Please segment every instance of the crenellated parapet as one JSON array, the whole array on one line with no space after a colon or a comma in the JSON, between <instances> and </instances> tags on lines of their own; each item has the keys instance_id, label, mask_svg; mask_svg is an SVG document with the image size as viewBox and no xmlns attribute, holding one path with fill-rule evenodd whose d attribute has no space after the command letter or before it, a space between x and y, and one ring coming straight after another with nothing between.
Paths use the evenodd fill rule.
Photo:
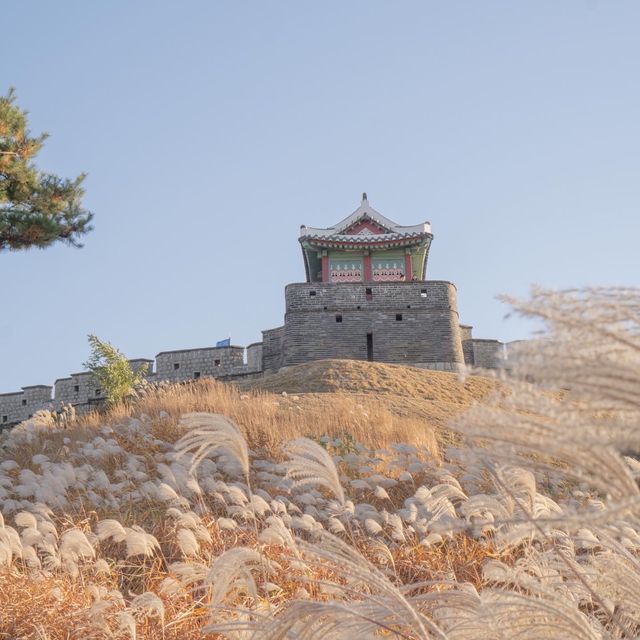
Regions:
<instances>
[{"instance_id":1,"label":"crenellated parapet","mask_svg":"<svg viewBox=\"0 0 640 640\"><path fill-rule=\"evenodd\" d=\"M262 371L261 354L262 343L256 343L246 348L238 346L213 347L160 352L155 359L133 359L128 361L135 371L146 368L145 378L150 382L182 382L206 377L221 378L255 374ZM0 429L10 427L30 417L37 411L58 409L63 405L73 405L80 413L104 403L105 395L91 372L83 371L55 381L54 386L42 385L28 386L17 392L0 394ZM245 363L245 351L248 357Z\"/></svg>"},{"instance_id":2,"label":"crenellated parapet","mask_svg":"<svg viewBox=\"0 0 640 640\"><path fill-rule=\"evenodd\" d=\"M11 393L0 394L0 428L5 428L23 420L29 415L51 403L51 397L52 387L47 385L34 385L22 387L22 391Z\"/></svg>"}]
</instances>

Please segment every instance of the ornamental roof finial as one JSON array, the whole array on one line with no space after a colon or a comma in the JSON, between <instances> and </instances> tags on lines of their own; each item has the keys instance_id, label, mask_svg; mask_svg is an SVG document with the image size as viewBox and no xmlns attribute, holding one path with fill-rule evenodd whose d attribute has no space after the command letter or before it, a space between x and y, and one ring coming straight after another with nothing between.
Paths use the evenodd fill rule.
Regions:
<instances>
[{"instance_id":1,"label":"ornamental roof finial","mask_svg":"<svg viewBox=\"0 0 640 640\"><path fill-rule=\"evenodd\" d=\"M362 199L363 203L366 202L368 202L367 195L366 191L365 193L364 191L362 194Z\"/></svg>"}]
</instances>

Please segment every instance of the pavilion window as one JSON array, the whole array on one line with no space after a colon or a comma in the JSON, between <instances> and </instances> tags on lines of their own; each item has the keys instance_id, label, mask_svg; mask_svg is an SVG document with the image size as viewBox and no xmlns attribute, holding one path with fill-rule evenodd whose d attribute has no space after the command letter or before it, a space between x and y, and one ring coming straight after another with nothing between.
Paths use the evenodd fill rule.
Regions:
<instances>
[{"instance_id":1,"label":"pavilion window","mask_svg":"<svg viewBox=\"0 0 640 640\"><path fill-rule=\"evenodd\" d=\"M2 423L4 423L8 422L8 416L4 415L2 417Z\"/></svg>"},{"instance_id":2,"label":"pavilion window","mask_svg":"<svg viewBox=\"0 0 640 640\"><path fill-rule=\"evenodd\" d=\"M372 260L372 275L374 281L404 281L406 278L404 260L398 257L385 256L383 257L377 257Z\"/></svg>"},{"instance_id":3,"label":"pavilion window","mask_svg":"<svg viewBox=\"0 0 640 640\"><path fill-rule=\"evenodd\" d=\"M180 363L174 363L173 365L173 369L176 370L178 370L180 367Z\"/></svg>"},{"instance_id":4,"label":"pavilion window","mask_svg":"<svg viewBox=\"0 0 640 640\"><path fill-rule=\"evenodd\" d=\"M27 400L25 399L22 400L22 405L25 406L27 405Z\"/></svg>"},{"instance_id":5,"label":"pavilion window","mask_svg":"<svg viewBox=\"0 0 640 640\"><path fill-rule=\"evenodd\" d=\"M74 385L74 392L77 393L79 392L79 385Z\"/></svg>"},{"instance_id":6,"label":"pavilion window","mask_svg":"<svg viewBox=\"0 0 640 640\"><path fill-rule=\"evenodd\" d=\"M329 278L331 282L361 282L363 279L363 263L361 257L346 258L329 259Z\"/></svg>"},{"instance_id":7,"label":"pavilion window","mask_svg":"<svg viewBox=\"0 0 640 640\"><path fill-rule=\"evenodd\" d=\"M396 321L402 321L403 319L403 315L399 313L395 316Z\"/></svg>"},{"instance_id":8,"label":"pavilion window","mask_svg":"<svg viewBox=\"0 0 640 640\"><path fill-rule=\"evenodd\" d=\"M197 371L199 372L194 372L194 379L199 379L201 375L201 372Z\"/></svg>"},{"instance_id":9,"label":"pavilion window","mask_svg":"<svg viewBox=\"0 0 640 640\"><path fill-rule=\"evenodd\" d=\"M220 359L215 359L214 361L214 365L215 367L219 367L221 366L221 362Z\"/></svg>"},{"instance_id":10,"label":"pavilion window","mask_svg":"<svg viewBox=\"0 0 640 640\"><path fill-rule=\"evenodd\" d=\"M335 319L336 323L341 323L343 322L343 318L342 314L336 314Z\"/></svg>"}]
</instances>

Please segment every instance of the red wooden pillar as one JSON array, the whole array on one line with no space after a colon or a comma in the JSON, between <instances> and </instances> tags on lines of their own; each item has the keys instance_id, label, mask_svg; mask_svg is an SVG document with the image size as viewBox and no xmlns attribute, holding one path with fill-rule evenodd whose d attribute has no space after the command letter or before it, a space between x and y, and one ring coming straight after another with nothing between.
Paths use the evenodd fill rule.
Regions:
<instances>
[{"instance_id":1,"label":"red wooden pillar","mask_svg":"<svg viewBox=\"0 0 640 640\"><path fill-rule=\"evenodd\" d=\"M407 253L406 255L405 253L405 277L406 281L411 281L413 278L412 264L411 259L411 255Z\"/></svg>"},{"instance_id":2,"label":"red wooden pillar","mask_svg":"<svg viewBox=\"0 0 640 640\"><path fill-rule=\"evenodd\" d=\"M322 255L322 281L325 282L329 282L329 273L328 256L326 255Z\"/></svg>"},{"instance_id":3,"label":"red wooden pillar","mask_svg":"<svg viewBox=\"0 0 640 640\"><path fill-rule=\"evenodd\" d=\"M364 278L365 282L370 282L373 280L372 267L372 262L371 255L365 254L363 258L364 270Z\"/></svg>"}]
</instances>

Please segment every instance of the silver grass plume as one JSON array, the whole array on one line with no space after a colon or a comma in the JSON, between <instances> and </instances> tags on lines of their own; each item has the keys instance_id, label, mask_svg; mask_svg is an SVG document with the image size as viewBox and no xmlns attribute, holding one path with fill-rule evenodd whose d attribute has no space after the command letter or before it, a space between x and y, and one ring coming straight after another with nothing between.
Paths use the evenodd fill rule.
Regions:
<instances>
[{"instance_id":1,"label":"silver grass plume","mask_svg":"<svg viewBox=\"0 0 640 640\"><path fill-rule=\"evenodd\" d=\"M522 301L507 297L502 298L514 307L516 314L542 321L547 329L542 338L529 345L525 344L516 348L514 374L520 378L534 379L548 388L568 388L572 396L586 401L589 407L605 410L637 412L640 408L638 393L640 382L640 289L605 287L556 291L534 288L530 300Z\"/></svg>"},{"instance_id":2,"label":"silver grass plume","mask_svg":"<svg viewBox=\"0 0 640 640\"><path fill-rule=\"evenodd\" d=\"M0 566L10 566L14 558L21 557L23 549L19 534L13 527L3 526L0 530Z\"/></svg>"},{"instance_id":3,"label":"silver grass plume","mask_svg":"<svg viewBox=\"0 0 640 640\"><path fill-rule=\"evenodd\" d=\"M140 616L146 616L157 617L164 626L165 610L162 600L157 595L152 592L145 592L136 596L131 601L129 607L130 611Z\"/></svg>"},{"instance_id":4,"label":"silver grass plume","mask_svg":"<svg viewBox=\"0 0 640 640\"><path fill-rule=\"evenodd\" d=\"M176 541L181 553L185 556L195 556L199 554L200 546L195 535L191 529L181 528L177 530Z\"/></svg>"},{"instance_id":5,"label":"silver grass plume","mask_svg":"<svg viewBox=\"0 0 640 640\"><path fill-rule=\"evenodd\" d=\"M137 628L135 619L132 614L127 611L121 611L116 614L116 619L118 623L118 630L124 632L128 633L131 640L137 640Z\"/></svg>"},{"instance_id":6,"label":"silver grass plume","mask_svg":"<svg viewBox=\"0 0 640 640\"><path fill-rule=\"evenodd\" d=\"M344 491L340 482L338 472L331 456L321 445L307 438L299 438L289 442L284 446L284 450L290 459L286 462L287 477L293 479L293 487L305 487L311 485L320 485L332 492L343 507L345 503Z\"/></svg>"},{"instance_id":7,"label":"silver grass plume","mask_svg":"<svg viewBox=\"0 0 640 640\"><path fill-rule=\"evenodd\" d=\"M216 558L210 567L206 579L212 585L211 593L210 606L215 608L221 605L231 591L243 591L255 600L258 598L257 587L251 571L261 568L264 559L261 553L257 550L244 547L235 547L224 552Z\"/></svg>"},{"instance_id":8,"label":"silver grass plume","mask_svg":"<svg viewBox=\"0 0 640 640\"><path fill-rule=\"evenodd\" d=\"M472 607L451 607L447 614L447 640L476 640L480 638L493 638L503 640L510 640L517 637L526 638L543 638L547 640L604 640L606 636L602 627L579 610L576 602L550 593L543 597L536 597L513 591L484 588ZM469 605L469 599L465 599L464 603ZM455 616L450 615L454 609Z\"/></svg>"},{"instance_id":9,"label":"silver grass plume","mask_svg":"<svg viewBox=\"0 0 640 640\"><path fill-rule=\"evenodd\" d=\"M632 466L625 461L625 453L640 453L640 289L593 289L556 292L535 289L530 301L524 302L511 301L519 314L545 322L548 330L540 339L517 346L515 356L507 360L509 393L499 395L484 406L477 406L457 422L472 444L485 444L475 449L482 459L537 470L538 476L550 479L570 478L605 495L610 506L625 504L629 507L640 503L640 494Z\"/></svg>"},{"instance_id":10,"label":"silver grass plume","mask_svg":"<svg viewBox=\"0 0 640 640\"><path fill-rule=\"evenodd\" d=\"M284 524L282 520L279 516L271 515L266 520L267 527L263 529L258 538L261 543L269 545L279 545L284 547L293 552L296 557L301 558L293 536L290 530Z\"/></svg>"},{"instance_id":11,"label":"silver grass plume","mask_svg":"<svg viewBox=\"0 0 640 640\"><path fill-rule=\"evenodd\" d=\"M192 452L191 470L192 474L204 459L211 454L225 455L231 457L239 466L246 479L249 475L249 456L247 444L243 436L234 423L224 416L218 414L199 412L194 412L181 416L180 425L190 430L174 444L178 458Z\"/></svg>"},{"instance_id":12,"label":"silver grass plume","mask_svg":"<svg viewBox=\"0 0 640 640\"><path fill-rule=\"evenodd\" d=\"M506 397L495 397L485 404L475 406L457 421L457 427L468 437L470 446L480 458L504 465L535 469L546 476L571 478L576 482L585 484L617 501L640 497L638 486L623 454L632 449L640 452L640 430L638 435L616 432L615 418L603 426L597 414L576 411L575 406L568 405L571 401L558 399L528 383L509 382L512 394Z\"/></svg>"},{"instance_id":13,"label":"silver grass plume","mask_svg":"<svg viewBox=\"0 0 640 640\"><path fill-rule=\"evenodd\" d=\"M125 540L127 533L125 529L119 521L114 519L105 519L98 522L96 529L97 537L100 542L110 539L112 539L116 542L121 542Z\"/></svg>"},{"instance_id":14,"label":"silver grass plume","mask_svg":"<svg viewBox=\"0 0 640 640\"><path fill-rule=\"evenodd\" d=\"M526 552L517 565L526 569L520 574L504 570L503 588L482 591L482 615L467 624L468 635L456 626L461 638L470 637L493 624L508 633L522 627L532 634L553 638L636 637L640 631L638 600L633 589L622 585L638 583L639 565L626 547L633 548L640 523L640 493L637 481L637 464L628 462L640 455L640 289L594 289L553 292L536 289L528 302L514 304L518 313L544 321L547 334L532 343L519 345L507 364L509 371L502 381L510 388L485 406L477 406L457 422L460 429L468 438L468 447L490 473L505 504L510 500L516 508L502 515L494 514L494 527L525 522L543 550ZM519 484L503 472L511 466L533 470L536 482L545 482L550 495L562 498L568 487L580 487L580 496L592 496L582 503L572 499L559 510L548 495L539 499L529 480ZM509 592L509 583L521 589L526 584L524 592ZM497 565L490 570L495 581ZM549 576L555 576L553 584L547 584Z\"/></svg>"},{"instance_id":15,"label":"silver grass plume","mask_svg":"<svg viewBox=\"0 0 640 640\"><path fill-rule=\"evenodd\" d=\"M169 567L171 574L175 575L175 578L169 578L170 582L164 583L160 590L163 592L173 592L175 582L183 588L190 591L195 591L199 589L206 583L209 570L208 566L198 562L191 561L189 562L179 562L171 564Z\"/></svg>"},{"instance_id":16,"label":"silver grass plume","mask_svg":"<svg viewBox=\"0 0 640 640\"><path fill-rule=\"evenodd\" d=\"M254 628L255 620L263 615L260 611L261 605L258 595L258 588L253 573L260 570L266 583L266 576L279 567L276 563L271 562L257 550L245 547L236 547L226 551L216 558L210 567L204 583L210 586L209 607L211 611L209 624L202 630L207 633L217 633L231 631L235 634L248 628ZM241 610L236 607L226 607L223 603L233 595L238 597L239 593L249 598L253 604L251 611ZM221 612L230 609L234 619L224 620Z\"/></svg>"},{"instance_id":17,"label":"silver grass plume","mask_svg":"<svg viewBox=\"0 0 640 640\"><path fill-rule=\"evenodd\" d=\"M25 511L20 512L14 517L15 523L18 527L31 528L37 529L38 525L38 521L32 513Z\"/></svg>"},{"instance_id":18,"label":"silver grass plume","mask_svg":"<svg viewBox=\"0 0 640 640\"><path fill-rule=\"evenodd\" d=\"M388 577L351 546L327 532L321 531L315 544L299 540L298 545L309 565L315 565L325 570L329 568L341 579L330 584L309 578L309 581L320 586L330 586L334 596L332 600L324 602L312 601L294 601L274 618L260 625L255 634L256 640L275 640L281 638L295 638L301 640L324 637L346 640L350 638L370 638L382 633L395 637L416 639L445 638L445 634L430 620L424 616Z\"/></svg>"},{"instance_id":19,"label":"silver grass plume","mask_svg":"<svg viewBox=\"0 0 640 640\"><path fill-rule=\"evenodd\" d=\"M95 551L84 533L79 529L74 528L63 533L61 537L60 550L61 557L76 561L83 558L91 558L95 557Z\"/></svg>"},{"instance_id":20,"label":"silver grass plume","mask_svg":"<svg viewBox=\"0 0 640 640\"><path fill-rule=\"evenodd\" d=\"M125 540L126 546L126 558L139 555L150 556L161 549L158 540L152 535L146 532L140 526L135 525L125 528L126 534Z\"/></svg>"}]
</instances>

